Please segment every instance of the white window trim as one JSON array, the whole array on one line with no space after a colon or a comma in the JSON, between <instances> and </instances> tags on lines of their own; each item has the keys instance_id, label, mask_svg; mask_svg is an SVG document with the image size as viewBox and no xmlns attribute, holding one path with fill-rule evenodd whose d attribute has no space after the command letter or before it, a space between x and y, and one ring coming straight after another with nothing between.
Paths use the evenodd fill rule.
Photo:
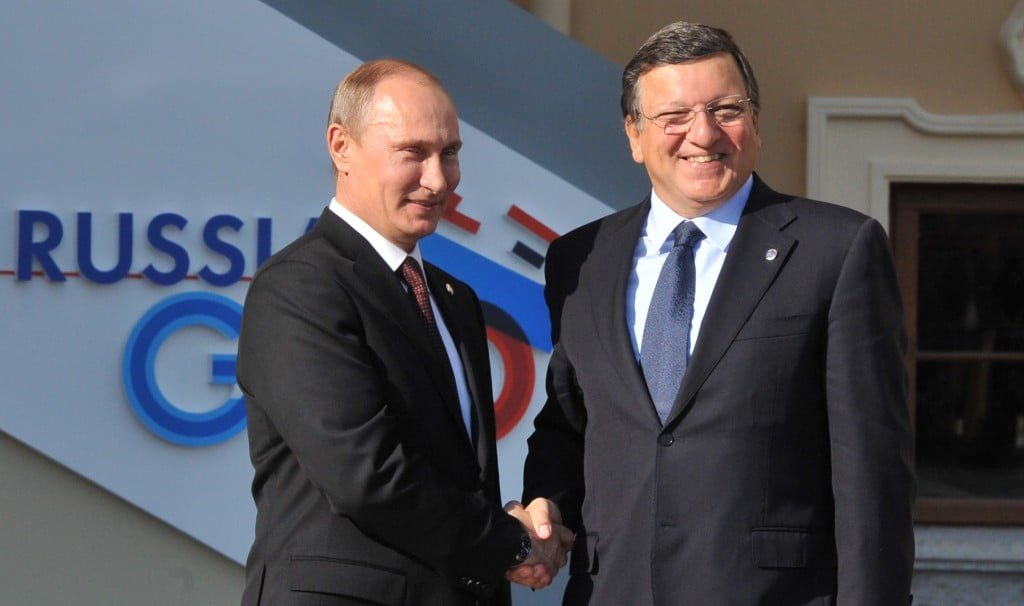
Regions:
<instances>
[{"instance_id":1,"label":"white window trim","mask_svg":"<svg viewBox=\"0 0 1024 606\"><path fill-rule=\"evenodd\" d=\"M1024 183L1024 112L993 115L938 115L924 111L913 99L899 98L811 97L808 103L807 192L810 197L840 203L862 211L889 226L889 187L891 183L905 181L930 182Z\"/></svg>"}]
</instances>

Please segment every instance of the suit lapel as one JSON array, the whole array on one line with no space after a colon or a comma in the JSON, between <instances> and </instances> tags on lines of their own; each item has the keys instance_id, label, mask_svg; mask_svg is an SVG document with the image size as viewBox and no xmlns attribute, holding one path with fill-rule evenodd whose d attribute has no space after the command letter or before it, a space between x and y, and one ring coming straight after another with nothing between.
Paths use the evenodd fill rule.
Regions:
<instances>
[{"instance_id":1,"label":"suit lapel","mask_svg":"<svg viewBox=\"0 0 1024 606\"><path fill-rule=\"evenodd\" d=\"M589 292L597 338L619 375L625 391L636 395L635 399L655 423L661 424L638 364L626 320L626 301L627 281L632 269L633 258L639 237L650 208L649 198L620 217L621 221L611 224L599 235L593 252L585 267L585 282Z\"/></svg>"},{"instance_id":2,"label":"suit lapel","mask_svg":"<svg viewBox=\"0 0 1024 606\"><path fill-rule=\"evenodd\" d=\"M475 310L463 308L456 289L461 287L446 280L443 274L430 263L425 263L424 267L429 288L439 309L459 356L470 393L472 433L470 443L478 446L480 434L479 427L481 416L480 408L482 387L480 381L479 369L482 365L481 356L488 356L487 352L474 351L470 344L478 341L472 338L477 329L467 319L476 317ZM446 402L462 426L461 407L456 393L451 393Z\"/></svg>"},{"instance_id":3,"label":"suit lapel","mask_svg":"<svg viewBox=\"0 0 1024 606\"><path fill-rule=\"evenodd\" d=\"M666 425L673 423L690 405L696 393L722 357L786 261L795 243L794 239L780 231L795 218L788 205L779 203L786 199L772 191L755 177L755 185L739 223L721 272L715 285L687 371Z\"/></svg>"},{"instance_id":4,"label":"suit lapel","mask_svg":"<svg viewBox=\"0 0 1024 606\"><path fill-rule=\"evenodd\" d=\"M324 235L340 251L343 256L352 260L352 269L356 279L352 281L360 296L368 300L371 306L380 311L380 315L397 326L417 350L417 358L427 367L426 371L450 414L463 436L465 432L455 389L445 378L446 369L433 350L425 327L398 278L365 239L327 208L322 215L315 228L321 230ZM435 287L431 284L432 294L437 298Z\"/></svg>"}]
</instances>

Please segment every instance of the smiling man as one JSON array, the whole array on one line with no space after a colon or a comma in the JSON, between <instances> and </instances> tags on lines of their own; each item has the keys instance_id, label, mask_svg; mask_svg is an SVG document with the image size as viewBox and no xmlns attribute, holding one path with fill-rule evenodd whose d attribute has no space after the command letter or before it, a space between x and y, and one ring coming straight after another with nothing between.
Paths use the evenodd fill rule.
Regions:
<instances>
[{"instance_id":1,"label":"smiling man","mask_svg":"<svg viewBox=\"0 0 1024 606\"><path fill-rule=\"evenodd\" d=\"M573 231L552 243L547 259L546 288L555 346L548 373L548 400L536 419L525 471L525 499L547 497L577 535L565 605L676 605L869 606L907 604L913 559L911 432L906 397L902 311L887 238L878 222L852 210L773 191L753 172L761 146L759 90L749 62L725 30L680 22L669 25L648 39L624 70L621 102L625 129L634 160L645 166L653 188L641 203Z\"/></svg>"},{"instance_id":2,"label":"smiling man","mask_svg":"<svg viewBox=\"0 0 1024 606\"><path fill-rule=\"evenodd\" d=\"M381 604L415 606L508 606L507 577L536 588L547 584L564 559L573 534L557 525L539 535L531 532L531 514L515 502L504 511L500 504L492 392L485 330L479 301L469 287L421 258L418 241L435 230L460 179L458 119L452 102L435 77L413 64L393 59L366 62L340 82L332 101L325 139L336 171L335 196L310 232L267 260L256 275L246 299L239 346L238 384L246 396L250 453L255 472L252 489L257 511L255 537L247 563L243 605Z\"/></svg>"}]
</instances>

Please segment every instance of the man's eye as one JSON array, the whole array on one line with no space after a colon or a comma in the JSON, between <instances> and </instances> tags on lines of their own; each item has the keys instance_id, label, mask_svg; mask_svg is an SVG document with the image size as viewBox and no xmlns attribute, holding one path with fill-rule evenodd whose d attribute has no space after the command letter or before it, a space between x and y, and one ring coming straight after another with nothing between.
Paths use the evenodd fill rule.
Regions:
<instances>
[{"instance_id":1,"label":"man's eye","mask_svg":"<svg viewBox=\"0 0 1024 606\"><path fill-rule=\"evenodd\" d=\"M693 111L682 111L664 114L663 114L658 118L665 123L684 123L690 120L693 114Z\"/></svg>"},{"instance_id":2,"label":"man's eye","mask_svg":"<svg viewBox=\"0 0 1024 606\"><path fill-rule=\"evenodd\" d=\"M710 109L708 111L713 114L718 121L723 122L730 123L743 117L745 113L745 108L741 105L728 104Z\"/></svg>"}]
</instances>

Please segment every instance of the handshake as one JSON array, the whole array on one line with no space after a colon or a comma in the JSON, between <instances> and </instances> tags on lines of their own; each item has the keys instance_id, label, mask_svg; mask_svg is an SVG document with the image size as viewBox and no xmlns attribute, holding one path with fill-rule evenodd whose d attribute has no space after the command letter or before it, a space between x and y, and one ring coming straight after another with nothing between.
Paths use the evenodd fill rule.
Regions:
<instances>
[{"instance_id":1,"label":"handshake","mask_svg":"<svg viewBox=\"0 0 1024 606\"><path fill-rule=\"evenodd\" d=\"M505 577L509 581L535 589L548 587L560 568L566 564L568 552L572 550L574 542L574 533L562 525L560 511L555 503L545 498L536 498L526 507L517 501L511 501L505 507L506 513L518 519L528 533L532 541L532 548L529 556L523 563L508 570Z\"/></svg>"}]
</instances>

